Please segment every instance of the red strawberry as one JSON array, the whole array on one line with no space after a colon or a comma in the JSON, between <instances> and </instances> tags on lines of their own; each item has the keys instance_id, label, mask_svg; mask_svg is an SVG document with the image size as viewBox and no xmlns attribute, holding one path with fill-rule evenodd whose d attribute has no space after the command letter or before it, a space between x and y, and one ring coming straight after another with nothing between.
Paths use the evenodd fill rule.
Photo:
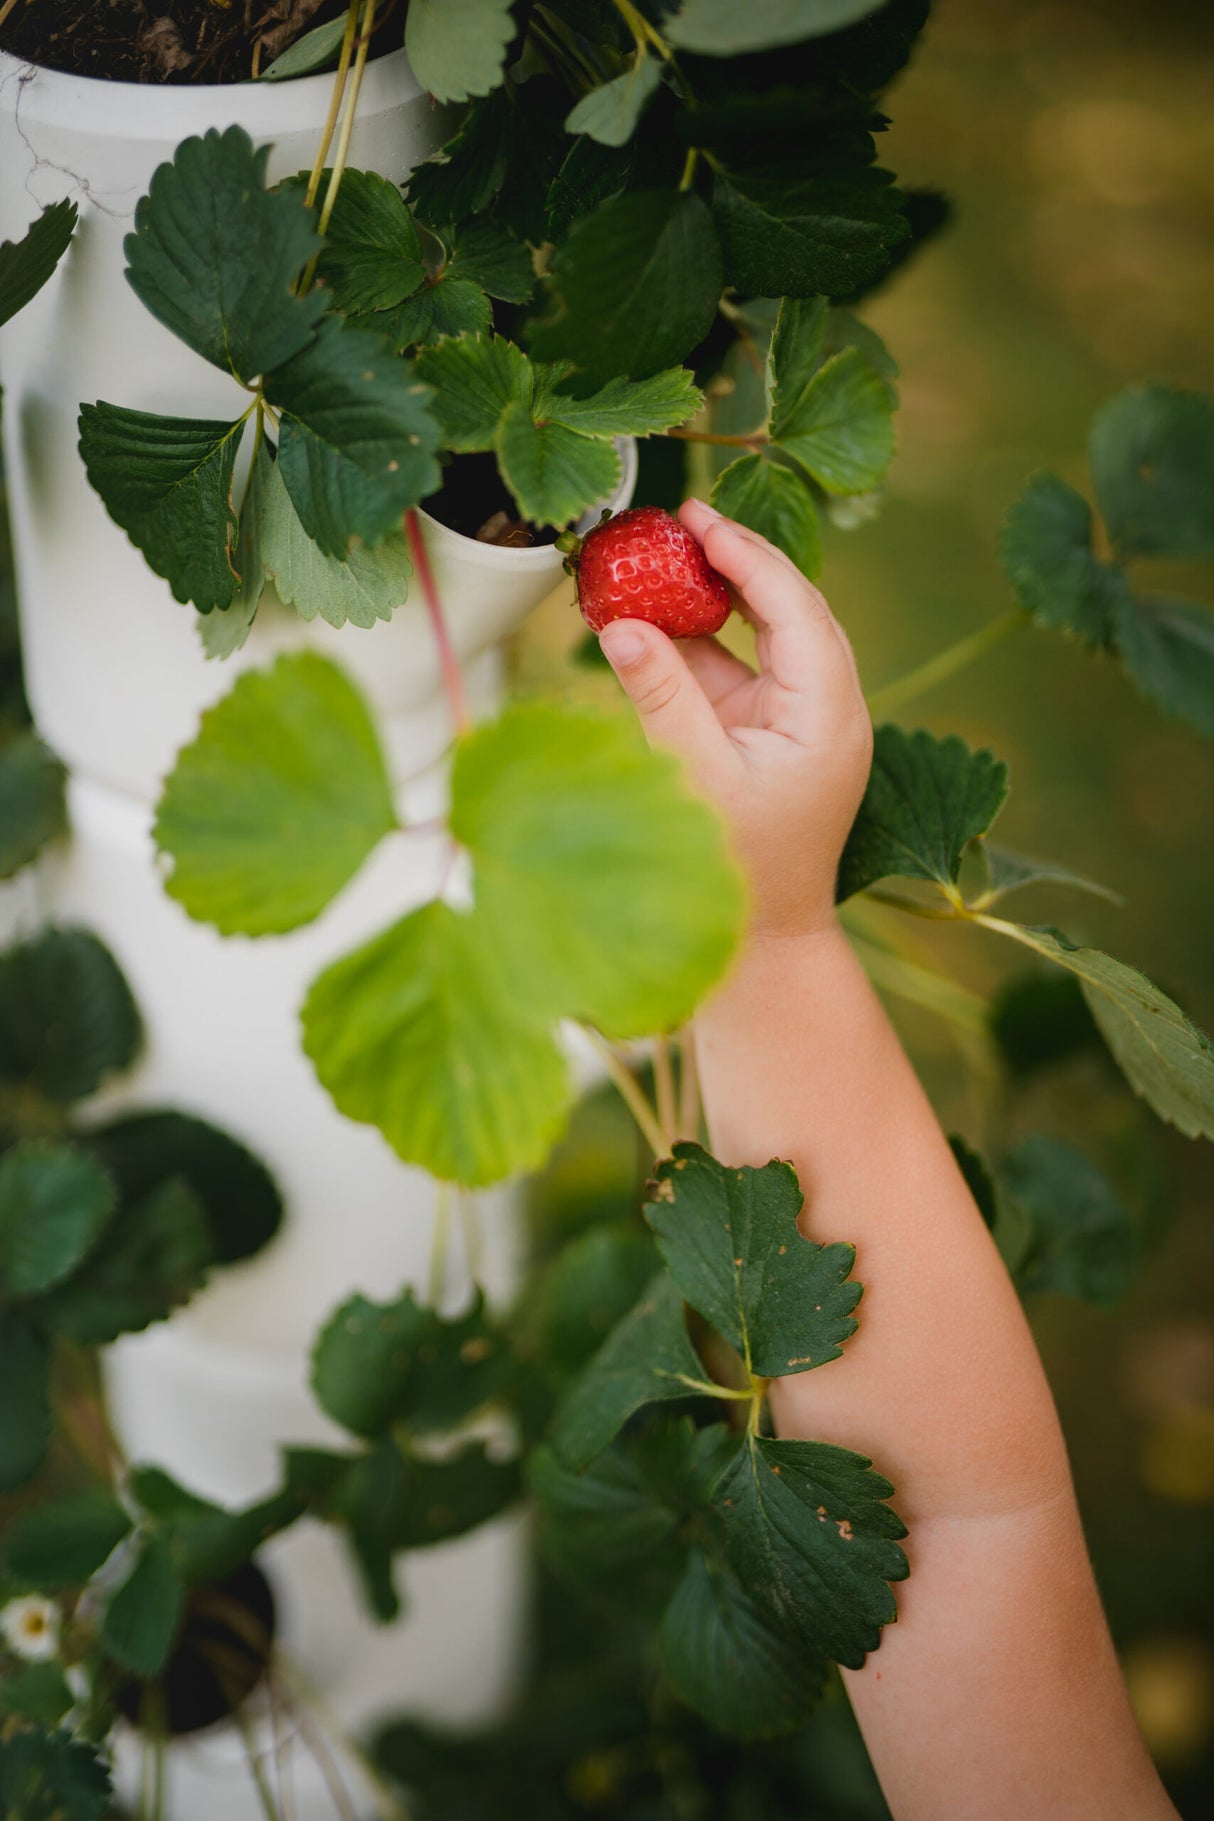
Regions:
<instances>
[{"instance_id":1,"label":"red strawberry","mask_svg":"<svg viewBox=\"0 0 1214 1821\"><path fill-rule=\"evenodd\" d=\"M596 633L613 620L631 618L646 620L677 639L716 633L732 611L728 584L708 562L699 544L668 511L650 506L629 510L605 520L584 536L576 562L579 605L585 621Z\"/></svg>"}]
</instances>

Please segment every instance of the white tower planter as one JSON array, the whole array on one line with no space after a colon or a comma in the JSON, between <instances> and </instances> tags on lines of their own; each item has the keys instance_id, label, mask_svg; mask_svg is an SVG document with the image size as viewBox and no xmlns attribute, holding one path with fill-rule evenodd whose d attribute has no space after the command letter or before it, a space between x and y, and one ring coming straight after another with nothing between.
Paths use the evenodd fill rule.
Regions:
<instances>
[{"instance_id":1,"label":"white tower planter","mask_svg":"<svg viewBox=\"0 0 1214 1821\"><path fill-rule=\"evenodd\" d=\"M381 1298L428 1277L436 1185L397 1160L379 1135L338 1116L299 1050L297 1016L307 983L329 960L434 894L442 861L437 842L393 836L318 923L283 938L225 940L189 919L162 891L148 833L159 785L204 708L228 690L238 671L305 643L327 653L356 677L377 713L405 816L432 813L450 728L429 628L418 598L370 631L305 625L268 597L246 648L227 664L204 661L189 608L176 604L90 490L76 447L77 405L100 398L149 411L219 416L232 404L231 384L156 323L125 284L122 242L154 169L190 134L235 123L272 148L270 180L310 166L327 105L329 77L272 85L160 88L102 82L34 69L0 53L0 239L20 238L39 207L69 195L80 203L80 228L65 261L44 291L0 335L5 444L28 688L39 730L69 765L73 838L40 867L40 911L48 919L86 923L110 945L130 980L148 1026L144 1060L110 1106L176 1105L211 1119L248 1143L274 1170L288 1202L285 1230L260 1258L224 1272L187 1311L110 1351L109 1382L117 1428L133 1457L155 1460L199 1492L227 1502L257 1497L275 1481L277 1442L339 1440L306 1391L306 1346L325 1315L355 1288ZM282 1642L329 1711L348 1729L403 1706L455 1723L486 1717L509 1693L520 1639L523 1567L517 1523L505 1521L408 1561L405 1618L387 1629L366 1620L338 1541L314 1526L297 1527L268 1550ZM490 709L499 688L499 641L561 580L560 555L549 546L517 551L484 546L428 521L426 537L474 708ZM416 85L401 52L368 66L350 160L399 181L441 142L448 122ZM225 1730L174 1748L168 1804L175 1821L250 1821L259 1813L239 1741ZM509 1287L516 1222L509 1192L484 1197L487 1289ZM322 1779L301 1762L295 1790L300 1821L333 1813ZM635 478L635 449L623 444L624 476L612 506L626 504Z\"/></svg>"}]
</instances>

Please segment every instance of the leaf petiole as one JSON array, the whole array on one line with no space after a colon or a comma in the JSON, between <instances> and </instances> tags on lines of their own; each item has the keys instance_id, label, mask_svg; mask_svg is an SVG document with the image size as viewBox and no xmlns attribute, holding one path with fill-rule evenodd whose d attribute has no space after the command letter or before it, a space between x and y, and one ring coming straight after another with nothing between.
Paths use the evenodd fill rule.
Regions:
<instances>
[{"instance_id":1,"label":"leaf petiole","mask_svg":"<svg viewBox=\"0 0 1214 1821\"><path fill-rule=\"evenodd\" d=\"M874 723L884 719L921 694L954 676L991 650L1011 634L1030 623L1031 616L1019 607L965 637L897 680L877 691L868 699L868 706Z\"/></svg>"}]
</instances>

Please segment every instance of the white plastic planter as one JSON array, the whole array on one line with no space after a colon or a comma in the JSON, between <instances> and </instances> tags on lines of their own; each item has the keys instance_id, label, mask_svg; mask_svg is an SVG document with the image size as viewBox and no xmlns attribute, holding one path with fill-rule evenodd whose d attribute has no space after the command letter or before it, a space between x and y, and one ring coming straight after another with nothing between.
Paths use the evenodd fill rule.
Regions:
<instances>
[{"instance_id":1,"label":"white plastic planter","mask_svg":"<svg viewBox=\"0 0 1214 1821\"><path fill-rule=\"evenodd\" d=\"M62 267L35 301L0 333L6 455L29 696L42 734L71 767L72 842L57 845L38 870L43 916L90 925L113 949L130 980L147 1022L147 1050L136 1074L109 1098L109 1107L175 1105L212 1119L245 1140L275 1170L289 1205L286 1229L262 1257L224 1273L187 1311L110 1351L109 1382L117 1427L133 1457L156 1460L194 1489L225 1502L255 1498L274 1482L278 1442L336 1439L306 1390L306 1345L329 1310L356 1288L379 1298L427 1281L436 1199L434 1183L398 1161L377 1133L338 1116L299 1050L297 1015L307 984L329 960L434 894L441 849L425 838L394 836L316 924L283 938L225 940L187 917L162 891L148 834L159 784L205 708L244 670L291 646L312 645L349 669L376 709L405 816L433 813L450 726L429 627L418 595L371 631L304 625L269 595L245 649L227 664L204 661L191 608L175 603L89 488L76 448L78 403L100 398L150 411L219 416L233 406L233 385L156 323L125 284L122 240L154 170L187 135L238 122L271 151L271 180L310 165L329 98L328 77L271 85L168 89L106 83L31 69L0 53L0 239L20 238L40 206L69 195L80 203L80 228ZM287 1535L268 1554L282 1637L323 1703L351 1730L403 1706L457 1723L488 1717L509 1695L519 1649L524 1566L516 1520L409 1560L405 1620L385 1631L365 1620L339 1543L313 1525ZM475 712L489 712L498 696L500 640L561 580L560 555L549 546L519 551L484 546L427 520L426 539ZM368 66L350 159L399 181L442 140L448 121L416 87L402 52ZM168 1807L175 1821L252 1821L260 1812L237 1742L222 1729L213 1738L174 1748ZM486 1288L508 1290L517 1225L512 1195L483 1196ZM300 1772L298 1821L332 1814L322 1782ZM635 478L635 449L623 443L624 474L612 506L627 504Z\"/></svg>"}]
</instances>

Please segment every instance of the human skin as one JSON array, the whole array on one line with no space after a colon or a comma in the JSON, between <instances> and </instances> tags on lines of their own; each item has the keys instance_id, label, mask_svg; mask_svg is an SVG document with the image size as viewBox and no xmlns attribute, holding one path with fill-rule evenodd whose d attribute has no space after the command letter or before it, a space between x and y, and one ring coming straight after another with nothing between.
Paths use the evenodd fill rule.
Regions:
<instances>
[{"instance_id":1,"label":"human skin","mask_svg":"<svg viewBox=\"0 0 1214 1821\"><path fill-rule=\"evenodd\" d=\"M1132 1715L1085 1548L1064 1442L1043 1369L1017 1295L917 1078L838 921L833 900L837 863L869 774L873 738L851 647L823 597L763 538L691 500L680 514L756 629L757 674L712 639L673 642L648 623L615 621L600 639L652 742L673 748L725 816L752 888L749 932L730 976L696 1018L697 1057L712 1150L730 1166L790 1159L805 1194L801 1231L818 1242L851 1241L864 1294L858 1331L829 1368L773 1382L769 1402L778 1434L837 1443L867 1454L896 1486L895 1506L909 1527L910 1579L897 1589L898 1617L861 1670L842 1673L895 1821L1157 1821L1174 1816Z\"/></svg>"}]
</instances>

